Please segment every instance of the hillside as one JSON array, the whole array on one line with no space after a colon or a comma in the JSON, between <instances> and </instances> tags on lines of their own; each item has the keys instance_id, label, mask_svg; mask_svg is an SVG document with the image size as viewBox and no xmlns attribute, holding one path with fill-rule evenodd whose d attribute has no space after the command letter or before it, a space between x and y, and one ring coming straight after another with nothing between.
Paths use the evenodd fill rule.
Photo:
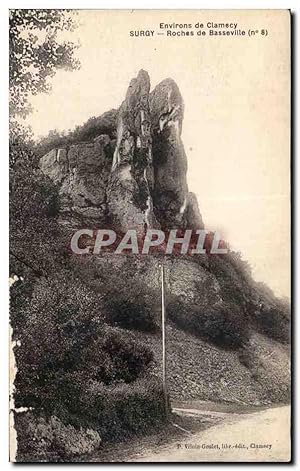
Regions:
<instances>
[{"instance_id":1,"label":"hillside","mask_svg":"<svg viewBox=\"0 0 300 471\"><path fill-rule=\"evenodd\" d=\"M158 250L146 255L104 253L99 255L77 256L70 251L70 240L77 228L114 229L120 236L133 227L143 237L147 228L187 230L202 230L204 226L196 197L189 191L186 178L187 160L181 138L184 104L178 87L172 79L166 79L150 92L150 78L144 70L130 84L124 101L119 108L94 119L67 136L48 139L38 145L39 170L20 165L12 184L12 251L15 255L12 268L19 278L12 288L11 318L14 334L17 368L15 402L17 408L27 408L26 412L16 413L15 418L19 439L18 460L25 461L29 459L63 461L78 453L89 453L108 442L115 442L159 427L168 420L161 384L160 264L164 263L166 276L167 334L167 369L170 401L190 399L224 401L256 405L289 401L289 340L290 320L289 307L285 301L276 298L266 286L253 280L249 265L234 251L223 255L201 254L163 254ZM71 444L75 439L81 444L75 452ZM29 202L20 212L23 200ZM11 150L21 153L17 146Z\"/></svg>"}]
</instances>

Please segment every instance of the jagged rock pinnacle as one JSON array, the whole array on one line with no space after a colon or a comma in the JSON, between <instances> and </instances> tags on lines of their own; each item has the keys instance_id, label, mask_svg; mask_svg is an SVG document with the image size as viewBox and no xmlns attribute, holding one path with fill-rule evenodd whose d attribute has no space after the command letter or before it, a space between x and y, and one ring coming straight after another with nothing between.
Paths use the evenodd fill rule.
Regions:
<instances>
[{"instance_id":1,"label":"jagged rock pinnacle","mask_svg":"<svg viewBox=\"0 0 300 471\"><path fill-rule=\"evenodd\" d=\"M134 228L143 233L146 227L160 227L153 213L151 192L153 188L152 144L151 131L151 122L149 106L149 100L150 80L147 72L141 70L136 78L131 81L127 91L125 99L120 108L117 129L117 142L114 154L111 177L109 182L107 194L108 209L113 219L115 226L122 231Z\"/></svg>"},{"instance_id":2,"label":"jagged rock pinnacle","mask_svg":"<svg viewBox=\"0 0 300 471\"><path fill-rule=\"evenodd\" d=\"M143 233L148 227L168 229L181 228L204 229L196 198L193 194L189 193L186 178L187 160L181 136L184 108L184 103L177 84L170 78L163 80L150 94L150 79L146 70L140 70L137 76L130 81L125 98L119 109L112 114L112 126L114 130L107 135L100 135L91 141L73 144L63 149L54 149L39 160L42 171L59 184L63 205L62 210L64 222L72 220L76 224L92 222L101 225L108 222L122 232L133 228ZM96 119L100 130L102 116ZM104 116L107 130L107 112ZM64 157L59 160L58 155ZM116 140L112 137L116 134Z\"/></svg>"}]
</instances>

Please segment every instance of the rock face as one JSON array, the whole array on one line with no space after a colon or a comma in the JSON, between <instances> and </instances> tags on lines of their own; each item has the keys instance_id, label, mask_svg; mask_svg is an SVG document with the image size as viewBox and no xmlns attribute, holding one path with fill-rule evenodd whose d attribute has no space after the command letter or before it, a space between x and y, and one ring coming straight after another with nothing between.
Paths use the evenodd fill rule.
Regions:
<instances>
[{"instance_id":1,"label":"rock face","mask_svg":"<svg viewBox=\"0 0 300 471\"><path fill-rule=\"evenodd\" d=\"M76 144L64 149L54 149L40 159L39 165L42 171L52 179L55 183L59 185L61 200L61 217L63 222L67 221L73 225L85 223L96 224L105 221L106 215L106 191L111 165L114 142L106 135L100 135L91 142Z\"/></svg>"},{"instance_id":2,"label":"rock face","mask_svg":"<svg viewBox=\"0 0 300 471\"><path fill-rule=\"evenodd\" d=\"M202 229L204 227L195 196L189 193L186 179L187 165L187 159L181 137L182 126L184 110L184 103L177 84L171 79L166 79L156 86L150 96L150 108L152 120L153 150L153 163L155 179L153 196L154 210L163 228L177 227Z\"/></svg>"},{"instance_id":3,"label":"rock face","mask_svg":"<svg viewBox=\"0 0 300 471\"><path fill-rule=\"evenodd\" d=\"M186 178L187 160L181 137L184 107L183 100L177 85L172 79L163 80L150 94L150 81L148 72L141 70L135 78L131 80L125 98L118 112L116 133L117 139L113 139L111 135L102 134L90 141L72 145L61 149L53 149L40 159L40 169L59 185L61 198L61 221L70 223L74 226L91 223L98 227L108 224L121 232L134 228L143 234L148 227L165 229L178 228L203 229L203 224L196 198L188 189Z\"/></svg>"},{"instance_id":4,"label":"rock face","mask_svg":"<svg viewBox=\"0 0 300 471\"><path fill-rule=\"evenodd\" d=\"M146 227L160 227L154 215L152 199L153 182L152 147L149 101L150 80L147 72L141 70L136 78L131 81L125 99L120 108L117 129L117 141L113 161L112 170L107 192L108 210L112 217L115 226L122 231L135 228L143 233Z\"/></svg>"},{"instance_id":5,"label":"rock face","mask_svg":"<svg viewBox=\"0 0 300 471\"><path fill-rule=\"evenodd\" d=\"M166 227L177 227L182 225L188 192L186 179L187 163L186 155L184 149L180 136L181 132L184 108L182 97L176 84L173 80L166 79L155 88L151 95L150 101L152 120L152 132L154 137L153 156L153 162L155 178L154 193L154 205L155 211L162 225Z\"/></svg>"}]
</instances>

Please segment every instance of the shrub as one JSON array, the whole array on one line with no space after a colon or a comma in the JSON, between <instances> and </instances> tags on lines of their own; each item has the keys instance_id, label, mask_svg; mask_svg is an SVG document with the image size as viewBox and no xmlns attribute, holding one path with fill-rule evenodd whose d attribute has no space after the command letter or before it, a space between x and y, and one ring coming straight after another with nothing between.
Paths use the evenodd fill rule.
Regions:
<instances>
[{"instance_id":1,"label":"shrub","mask_svg":"<svg viewBox=\"0 0 300 471\"><path fill-rule=\"evenodd\" d=\"M62 257L66 252L67 243L65 239L69 237L64 230L58 223L57 219L59 207L59 198L58 189L48 177L32 167L33 154L25 145L10 143L10 157L11 161L10 180L10 274L21 274L25 266L37 276L44 274L49 275L51 271L57 271L56 263L60 262ZM19 267L15 266L17 261Z\"/></svg>"},{"instance_id":2,"label":"shrub","mask_svg":"<svg viewBox=\"0 0 300 471\"><path fill-rule=\"evenodd\" d=\"M77 390L78 394L74 404L74 397L70 398L69 404L59 403L55 415L37 411L15 414L15 424L18 435L18 461L64 461L76 455L91 453L98 448L101 442L117 442L136 435L148 432L162 424L167 420L170 406L166 415L164 396L162 388L155 377L139 380L130 384L118 384L114 386L106 386L98 382L89 380L84 383L79 382ZM37 413L43 414L38 417ZM58 420L57 413L60 417Z\"/></svg>"},{"instance_id":3,"label":"shrub","mask_svg":"<svg viewBox=\"0 0 300 471\"><path fill-rule=\"evenodd\" d=\"M61 460L73 453L72 443L78 442L79 453L88 452L94 440L88 442L86 436L87 429L99 430L106 439L118 440L124 436L145 431L149 427L161 423L165 418L164 402L161 388L148 379L148 369L153 360L153 352L144 344L136 340L132 332L120 329L118 325L153 332L156 328L155 296L143 292L142 286L129 276L136 271L133 263L125 278L113 265L109 273L93 264L87 268L87 273L79 275L83 267L78 261L76 265L65 250L68 244L66 240L68 231L61 228L56 220L58 205L57 189L37 171L33 169L26 152L20 156L17 148L11 157L12 174L11 185L11 249L14 254L11 260L11 274L18 277L11 290L11 320L17 369L14 396L16 407L33 408L36 415L27 422L25 416L16 415L21 426L20 431L20 453L29 455L32 461L37 456L49 461L50 451L54 458ZM37 439L35 428L41 430L41 436Z\"/></svg>"},{"instance_id":4,"label":"shrub","mask_svg":"<svg viewBox=\"0 0 300 471\"><path fill-rule=\"evenodd\" d=\"M75 276L81 279L83 283L95 292L100 293L103 304L103 311L105 315L106 321L113 325L127 329L154 333L158 331L160 327L160 293L140 281L141 266L138 256L125 255L120 258L117 263L121 263L116 270L116 264L110 260L110 257L102 257L96 261L90 258L83 259L79 260L73 257L71 260L71 269ZM147 256L143 261L145 272L147 269Z\"/></svg>"},{"instance_id":5,"label":"shrub","mask_svg":"<svg viewBox=\"0 0 300 471\"><path fill-rule=\"evenodd\" d=\"M147 332L154 332L158 330L153 304L147 297L142 295L136 296L128 290L128 294L120 293L106 301L106 306L109 314L109 319L115 324L121 327L129 329L134 329Z\"/></svg>"},{"instance_id":6,"label":"shrub","mask_svg":"<svg viewBox=\"0 0 300 471\"><path fill-rule=\"evenodd\" d=\"M86 387L81 389L80 399L78 403L78 410L81 415L80 422L91 424L100 434L104 441L119 441L137 434L143 433L152 428L162 423L167 419L166 415L164 397L162 388L157 379L148 377L129 384L119 384L107 387L95 382L90 382Z\"/></svg>"},{"instance_id":7,"label":"shrub","mask_svg":"<svg viewBox=\"0 0 300 471\"><path fill-rule=\"evenodd\" d=\"M248 348L246 346L240 350L238 356L240 363L248 369L250 369L253 367L255 360L255 356L253 352Z\"/></svg>"},{"instance_id":8,"label":"shrub","mask_svg":"<svg viewBox=\"0 0 300 471\"><path fill-rule=\"evenodd\" d=\"M251 285L251 280L248 272L249 268L248 264L242 261L238 255L232 251L227 254L222 256L213 255L209 257L209 270L217 279L221 289L221 295L224 302L234 304L243 308L249 309L249 305L252 305L253 299L254 291Z\"/></svg>"},{"instance_id":9,"label":"shrub","mask_svg":"<svg viewBox=\"0 0 300 471\"><path fill-rule=\"evenodd\" d=\"M255 324L258 330L262 333L274 339L283 343L289 342L290 338L290 322L289 318L282 309L278 307L268 306L263 306L260 310L256 312L255 317Z\"/></svg>"},{"instance_id":10,"label":"shrub","mask_svg":"<svg viewBox=\"0 0 300 471\"><path fill-rule=\"evenodd\" d=\"M84 388L87 381L92 380L105 384L111 384L118 381L132 382L145 372L153 359L153 353L140 342L134 341L131 334L109 326L104 323L101 300L77 281L58 272L56 279L47 280L43 278L36 282L30 303L26 304L23 312L24 326L17 339L21 341L21 346L15 347L15 352L18 368L16 379L16 405L20 407L24 406L37 408L41 407L49 413L53 413L59 403L73 402L76 409L79 385Z\"/></svg>"},{"instance_id":11,"label":"shrub","mask_svg":"<svg viewBox=\"0 0 300 471\"><path fill-rule=\"evenodd\" d=\"M249 334L243 313L233 305L223 303L217 306L211 306L201 310L196 306L183 303L179 300L175 300L170 302L167 307L167 315L180 327L220 347L236 349L243 345L249 338Z\"/></svg>"},{"instance_id":12,"label":"shrub","mask_svg":"<svg viewBox=\"0 0 300 471\"><path fill-rule=\"evenodd\" d=\"M227 256L213 256L209 258L209 269L217 278L221 288L221 295L223 300L227 303L234 304L247 314L245 321L250 326L260 332L269 337L284 343L289 342L290 332L290 309L288 301L277 298L269 287L263 283L259 283L254 281L251 276L251 270L249 264L241 259L240 255L234 252L230 252Z\"/></svg>"},{"instance_id":13,"label":"shrub","mask_svg":"<svg viewBox=\"0 0 300 471\"><path fill-rule=\"evenodd\" d=\"M99 433L91 429L84 429L81 427L77 429L70 425L66 425L60 421L57 417L53 416L49 418L39 417L30 412L15 414L15 425L18 436L17 462L21 462L32 461L41 462L45 461L49 462L66 461L79 455L91 453L99 448L101 443L101 439Z\"/></svg>"},{"instance_id":14,"label":"shrub","mask_svg":"<svg viewBox=\"0 0 300 471\"><path fill-rule=\"evenodd\" d=\"M46 207L46 214L49 218L58 216L60 207L60 201L58 187L47 177L43 175L43 184L41 185L40 192L43 202Z\"/></svg>"},{"instance_id":15,"label":"shrub","mask_svg":"<svg viewBox=\"0 0 300 471\"><path fill-rule=\"evenodd\" d=\"M75 127L75 129L66 133L61 133L56 130L50 131L48 135L40 140L36 146L36 151L39 156L42 156L54 148L66 147L79 142L85 141L89 141L102 134L106 134L113 138L116 136L117 120L118 110L113 109L97 117L89 118L84 124Z\"/></svg>"}]
</instances>

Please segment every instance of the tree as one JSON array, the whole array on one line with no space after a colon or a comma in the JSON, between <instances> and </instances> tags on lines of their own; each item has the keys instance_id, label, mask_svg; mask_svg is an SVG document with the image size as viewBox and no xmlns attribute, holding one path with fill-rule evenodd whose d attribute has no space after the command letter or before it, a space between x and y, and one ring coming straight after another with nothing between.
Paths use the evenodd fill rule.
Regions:
<instances>
[{"instance_id":1,"label":"tree","mask_svg":"<svg viewBox=\"0 0 300 471\"><path fill-rule=\"evenodd\" d=\"M23 263L34 271L42 273L53 264L54 254L59 251L57 241L60 234L55 217L58 211L58 195L56 189L51 181L43 176L34 166L36 159L33 149L33 143L30 129L19 122L18 117L25 118L31 109L29 101L31 96L41 92L46 92L50 90L50 85L47 79L53 76L58 68L72 70L79 67L79 62L74 58L75 44L62 40L60 33L67 31L72 31L76 26L74 19L74 12L66 10L52 10L16 9L10 11L10 30L9 34L10 50L10 207L11 238L10 242L11 256L11 267ZM38 262L41 269L35 269Z\"/></svg>"},{"instance_id":2,"label":"tree","mask_svg":"<svg viewBox=\"0 0 300 471\"><path fill-rule=\"evenodd\" d=\"M62 40L59 33L65 31L72 31L76 26L74 19L74 12L67 10L25 9L10 10L9 19L9 58L10 116L12 120L18 116L25 118L32 109L29 102L30 96L42 92L47 92L52 88L46 78L53 76L57 69L73 70L79 68L79 62L74 57L74 52L77 46L70 42Z\"/></svg>"}]
</instances>

